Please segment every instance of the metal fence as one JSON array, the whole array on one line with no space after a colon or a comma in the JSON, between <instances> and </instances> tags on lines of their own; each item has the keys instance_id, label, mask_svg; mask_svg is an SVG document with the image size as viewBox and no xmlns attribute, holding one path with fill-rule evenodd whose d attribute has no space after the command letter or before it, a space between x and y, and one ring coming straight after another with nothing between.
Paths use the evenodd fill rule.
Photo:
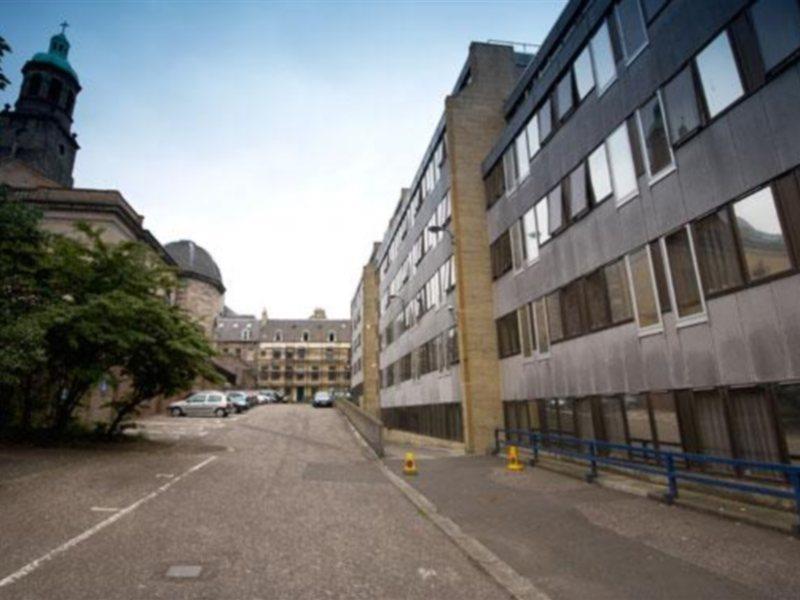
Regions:
<instances>
[{"instance_id":1,"label":"metal fence","mask_svg":"<svg viewBox=\"0 0 800 600\"><path fill-rule=\"evenodd\" d=\"M335 405L344 415L362 437L376 453L380 457L384 457L383 444L383 425L381 421L375 418L364 411L354 403L345 399L335 399Z\"/></svg>"},{"instance_id":2,"label":"metal fence","mask_svg":"<svg viewBox=\"0 0 800 600\"><path fill-rule=\"evenodd\" d=\"M591 439L583 439L566 435L548 434L530 430L497 428L495 432L495 449L498 453L502 447L512 445L532 450L534 463L541 453L565 456L588 463L587 481L592 482L598 475L598 465L609 465L657 476L665 477L668 489L664 496L665 502L672 503L679 495L679 482L686 481L701 485L794 501L796 516L795 533L800 535L800 466L786 464L751 461L614 443ZM725 473L740 475L746 474L750 480L731 480ZM775 478L770 482L757 480L769 476Z\"/></svg>"}]
</instances>

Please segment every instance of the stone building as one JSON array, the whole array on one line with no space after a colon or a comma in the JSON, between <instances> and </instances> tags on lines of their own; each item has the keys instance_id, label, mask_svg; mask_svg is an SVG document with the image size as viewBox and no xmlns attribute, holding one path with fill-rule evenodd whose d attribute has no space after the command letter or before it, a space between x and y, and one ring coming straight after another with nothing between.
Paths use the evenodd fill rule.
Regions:
<instances>
[{"instance_id":1,"label":"stone building","mask_svg":"<svg viewBox=\"0 0 800 600\"><path fill-rule=\"evenodd\" d=\"M250 315L236 315L229 310L217 320L214 335L216 347L222 355L236 357L246 362L257 374L257 386L262 389L270 388L283 393L288 400L296 402L310 401L316 391L348 392L350 387L350 354L351 328L349 320L327 319L324 309L316 309L309 319L269 319L264 311L260 320Z\"/></svg>"},{"instance_id":2,"label":"stone building","mask_svg":"<svg viewBox=\"0 0 800 600\"><path fill-rule=\"evenodd\" d=\"M380 418L380 406L379 402L380 382L378 328L379 301L378 296L378 271L377 256L380 250L380 242L375 242L369 260L362 270L362 275L351 303L351 322L352 336L351 359L351 399L376 418Z\"/></svg>"}]
</instances>

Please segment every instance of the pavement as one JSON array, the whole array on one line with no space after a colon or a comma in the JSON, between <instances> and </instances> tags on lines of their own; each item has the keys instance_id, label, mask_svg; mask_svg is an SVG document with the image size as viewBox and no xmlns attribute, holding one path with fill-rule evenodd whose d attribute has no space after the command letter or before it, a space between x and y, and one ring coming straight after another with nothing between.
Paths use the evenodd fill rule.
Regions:
<instances>
[{"instance_id":1,"label":"pavement","mask_svg":"<svg viewBox=\"0 0 800 600\"><path fill-rule=\"evenodd\" d=\"M797 598L800 590L800 541L792 536L676 506L671 506L593 484L545 468L527 466L523 473L507 472L502 458L466 456L434 449L413 450L417 453L418 476L404 478L434 506L437 513L456 524L463 533L478 541L546 597L556 600L585 599L712 599ZM401 474L403 453L411 448L390 445L384 463L393 473Z\"/></svg>"},{"instance_id":2,"label":"pavement","mask_svg":"<svg viewBox=\"0 0 800 600\"><path fill-rule=\"evenodd\" d=\"M398 598L418 599L508 598L508 593L491 579L389 481L378 462L368 456L338 411L293 405L269 405L227 419L155 417L141 422L141 439L95 447L51 448L0 446L0 599L239 599Z\"/></svg>"}]
</instances>

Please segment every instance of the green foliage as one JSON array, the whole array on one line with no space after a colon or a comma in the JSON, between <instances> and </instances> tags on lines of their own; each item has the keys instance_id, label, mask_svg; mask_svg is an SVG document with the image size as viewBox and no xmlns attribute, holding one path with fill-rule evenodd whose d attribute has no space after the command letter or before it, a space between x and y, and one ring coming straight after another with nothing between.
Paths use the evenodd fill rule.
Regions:
<instances>
[{"instance_id":1,"label":"green foliage","mask_svg":"<svg viewBox=\"0 0 800 600\"><path fill-rule=\"evenodd\" d=\"M2 68L2 59L5 53L9 53L12 51L10 46L2 36L0 36L0 91L5 89L10 82L4 74Z\"/></svg>"},{"instance_id":2,"label":"green foliage","mask_svg":"<svg viewBox=\"0 0 800 600\"><path fill-rule=\"evenodd\" d=\"M30 208L7 198L0 192L0 391L5 402L0 408L0 425L26 431L45 427L55 436L68 430L76 410L101 379L111 380L119 392L109 404L115 415L106 432L113 436L125 419L153 397L172 395L191 386L196 377L218 380L210 360L214 353L201 330L182 310L167 301L177 285L175 273L148 247L138 242L104 243L98 230L79 224L77 238L48 234L38 228L40 216Z\"/></svg>"}]
</instances>

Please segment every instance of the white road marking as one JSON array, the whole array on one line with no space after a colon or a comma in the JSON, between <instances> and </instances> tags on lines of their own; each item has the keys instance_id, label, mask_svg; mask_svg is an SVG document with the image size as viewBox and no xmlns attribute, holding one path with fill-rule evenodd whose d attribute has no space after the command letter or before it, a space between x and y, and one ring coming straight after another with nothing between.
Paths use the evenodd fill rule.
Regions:
<instances>
[{"instance_id":1,"label":"white road marking","mask_svg":"<svg viewBox=\"0 0 800 600\"><path fill-rule=\"evenodd\" d=\"M120 510L119 508L113 507L103 507L93 506L95 507L91 507L91 511L98 512L116 512Z\"/></svg>"},{"instance_id":2,"label":"white road marking","mask_svg":"<svg viewBox=\"0 0 800 600\"><path fill-rule=\"evenodd\" d=\"M174 476L174 474L170 473L157 473L156 476L156 478L167 478L167 479L175 477Z\"/></svg>"},{"instance_id":3,"label":"white road marking","mask_svg":"<svg viewBox=\"0 0 800 600\"><path fill-rule=\"evenodd\" d=\"M114 514L58 547L29 563L17 571L0 580L0 588L10 585L28 575L53 558L95 535L97 533L138 508L145 503L155 498L167 490L183 478L207 465L218 457L214 455L209 457L130 505L120 510Z\"/></svg>"}]
</instances>

